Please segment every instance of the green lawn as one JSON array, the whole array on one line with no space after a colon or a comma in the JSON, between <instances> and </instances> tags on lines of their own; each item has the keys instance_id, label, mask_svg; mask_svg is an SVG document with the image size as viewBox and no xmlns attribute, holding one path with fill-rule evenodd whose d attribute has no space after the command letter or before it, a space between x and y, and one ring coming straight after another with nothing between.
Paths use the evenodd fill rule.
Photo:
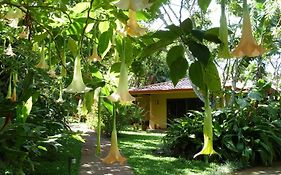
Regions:
<instances>
[{"instance_id":1,"label":"green lawn","mask_svg":"<svg viewBox=\"0 0 281 175\"><path fill-rule=\"evenodd\" d=\"M142 131L124 131L119 135L120 147L121 151L125 156L128 160L128 164L133 168L135 175L191 175L195 174L210 175L220 175L229 174L233 172L235 168L235 165L231 163L223 164L207 163L200 161L193 160L191 161L179 158L160 156L154 153L159 147L161 143L161 138L165 135L160 133L150 133Z\"/></svg>"}]
</instances>

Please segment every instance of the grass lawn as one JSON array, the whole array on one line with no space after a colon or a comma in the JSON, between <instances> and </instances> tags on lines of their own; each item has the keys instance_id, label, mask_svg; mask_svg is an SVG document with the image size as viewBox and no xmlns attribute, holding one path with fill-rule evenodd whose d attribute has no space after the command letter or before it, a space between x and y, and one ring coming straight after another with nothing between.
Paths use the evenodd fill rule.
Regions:
<instances>
[{"instance_id":1,"label":"grass lawn","mask_svg":"<svg viewBox=\"0 0 281 175\"><path fill-rule=\"evenodd\" d=\"M160 156L154 153L161 145L161 138L165 135L160 133L150 133L142 131L122 131L118 138L120 142L119 146L122 152L128 160L128 164L133 168L135 175L192 175L196 174L209 175L220 175L229 174L233 172L236 168L234 164L230 163L225 164L207 163L200 161L192 160L192 161L179 158Z\"/></svg>"},{"instance_id":2,"label":"grass lawn","mask_svg":"<svg viewBox=\"0 0 281 175\"><path fill-rule=\"evenodd\" d=\"M35 166L35 172L30 173L36 175L77 175L79 171L80 165L81 152L82 142L78 140L75 136L78 136L75 134L76 135L67 134L58 139L58 141L61 145L58 152L54 151L54 152L50 151L45 153L47 154L42 156L44 157L39 159ZM74 158L76 160L72 162L70 158Z\"/></svg>"}]
</instances>

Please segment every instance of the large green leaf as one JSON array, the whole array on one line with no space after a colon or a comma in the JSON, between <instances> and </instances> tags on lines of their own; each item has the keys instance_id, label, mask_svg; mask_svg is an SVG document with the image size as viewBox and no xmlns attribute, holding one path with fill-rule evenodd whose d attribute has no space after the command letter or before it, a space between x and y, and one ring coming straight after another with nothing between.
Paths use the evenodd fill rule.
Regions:
<instances>
[{"instance_id":1,"label":"large green leaf","mask_svg":"<svg viewBox=\"0 0 281 175\"><path fill-rule=\"evenodd\" d=\"M198 0L198 4L202 11L206 12L211 2L211 0Z\"/></svg>"},{"instance_id":2,"label":"large green leaf","mask_svg":"<svg viewBox=\"0 0 281 175\"><path fill-rule=\"evenodd\" d=\"M198 59L198 61L199 61L205 65L207 65L209 61L210 57L210 52L207 46L206 46L202 44L200 44L192 40L191 39L188 43L189 50L191 51L192 55Z\"/></svg>"},{"instance_id":3,"label":"large green leaf","mask_svg":"<svg viewBox=\"0 0 281 175\"><path fill-rule=\"evenodd\" d=\"M189 34L192 30L193 27L192 22L190 18L188 18L184 20L180 25L180 26L182 30L185 34Z\"/></svg>"},{"instance_id":4,"label":"large green leaf","mask_svg":"<svg viewBox=\"0 0 281 175\"><path fill-rule=\"evenodd\" d=\"M216 66L213 62L209 62L205 68L204 80L208 88L211 92L217 92L221 91L221 82L218 71Z\"/></svg>"},{"instance_id":5,"label":"large green leaf","mask_svg":"<svg viewBox=\"0 0 281 175\"><path fill-rule=\"evenodd\" d=\"M182 34L182 29L180 27L173 24L168 26L165 28L169 29L169 31L174 33L179 36Z\"/></svg>"},{"instance_id":6,"label":"large green leaf","mask_svg":"<svg viewBox=\"0 0 281 175\"><path fill-rule=\"evenodd\" d=\"M17 112L16 121L18 122L25 123L27 118L29 115L31 111L32 107L32 95L26 102L21 105L18 105L17 107L16 114Z\"/></svg>"},{"instance_id":7,"label":"large green leaf","mask_svg":"<svg viewBox=\"0 0 281 175\"><path fill-rule=\"evenodd\" d=\"M111 28L110 30L107 31L102 33L99 38L98 51L102 56L103 58L109 50L110 48L111 43L110 40L111 42L113 32Z\"/></svg>"},{"instance_id":8,"label":"large green leaf","mask_svg":"<svg viewBox=\"0 0 281 175\"><path fill-rule=\"evenodd\" d=\"M206 30L208 31L205 31L204 35L204 39L215 43L221 43L221 40L219 38L219 27L215 27L217 28L213 28Z\"/></svg>"},{"instance_id":9,"label":"large green leaf","mask_svg":"<svg viewBox=\"0 0 281 175\"><path fill-rule=\"evenodd\" d=\"M180 36L176 33L169 30L168 31L158 30L160 31L156 31L152 36L154 38L164 39L173 40L179 37Z\"/></svg>"},{"instance_id":10,"label":"large green leaf","mask_svg":"<svg viewBox=\"0 0 281 175\"><path fill-rule=\"evenodd\" d=\"M173 46L169 51L167 55L167 59L166 60L170 70L170 76L172 81L174 85L175 86L182 77L183 79L186 75L186 72L188 67L188 63L185 57L184 56L184 48L181 46Z\"/></svg>"},{"instance_id":11,"label":"large green leaf","mask_svg":"<svg viewBox=\"0 0 281 175\"><path fill-rule=\"evenodd\" d=\"M197 39L201 42L203 41L205 33L205 31L196 29L192 30L191 31L191 35Z\"/></svg>"},{"instance_id":12,"label":"large green leaf","mask_svg":"<svg viewBox=\"0 0 281 175\"><path fill-rule=\"evenodd\" d=\"M189 77L193 84L200 88L202 90L204 90L206 85L205 85L203 77L204 77L204 74L203 67L202 67L200 62L196 61L197 62L194 62L190 65L189 70Z\"/></svg>"}]
</instances>

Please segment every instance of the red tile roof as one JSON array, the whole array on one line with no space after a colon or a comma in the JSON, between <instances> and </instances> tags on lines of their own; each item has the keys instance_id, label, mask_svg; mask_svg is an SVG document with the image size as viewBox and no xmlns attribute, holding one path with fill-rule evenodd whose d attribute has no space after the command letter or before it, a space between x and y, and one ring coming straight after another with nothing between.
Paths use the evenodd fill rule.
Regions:
<instances>
[{"instance_id":1,"label":"red tile roof","mask_svg":"<svg viewBox=\"0 0 281 175\"><path fill-rule=\"evenodd\" d=\"M165 92L176 91L193 91L191 83L189 79L187 78L183 78L178 82L176 86L175 87L171 81L170 81L159 83L153 84L139 88L134 88L129 90L130 93L133 94L149 94Z\"/></svg>"},{"instance_id":2,"label":"red tile roof","mask_svg":"<svg viewBox=\"0 0 281 175\"><path fill-rule=\"evenodd\" d=\"M175 87L171 81L170 81L153 84L146 86L138 88L133 88L129 90L129 93L133 95L142 94L152 94L161 93L174 92L193 91L193 90L190 79L188 78L183 78L178 82L176 86ZM252 87L252 83L250 82L249 82L246 84L245 84L241 82L236 82L236 89L249 89ZM231 87L232 85L231 81L227 81L225 87Z\"/></svg>"}]
</instances>

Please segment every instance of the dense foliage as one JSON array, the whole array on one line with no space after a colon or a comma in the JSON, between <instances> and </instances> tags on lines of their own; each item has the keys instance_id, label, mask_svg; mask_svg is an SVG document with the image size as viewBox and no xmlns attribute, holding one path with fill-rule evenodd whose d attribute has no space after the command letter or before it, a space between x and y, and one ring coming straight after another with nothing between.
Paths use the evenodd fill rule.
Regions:
<instances>
[{"instance_id":1,"label":"dense foliage","mask_svg":"<svg viewBox=\"0 0 281 175\"><path fill-rule=\"evenodd\" d=\"M130 106L126 106L118 105L116 111L116 126L117 132L124 130L128 129L127 128L135 125L135 129L141 129L141 127L143 120L143 116L142 112L143 112L141 108L135 105ZM111 113L106 109L105 108L102 112L102 116L101 117L103 122L102 127L102 132L108 136L111 134L113 124L113 120L111 116Z\"/></svg>"},{"instance_id":2,"label":"dense foliage","mask_svg":"<svg viewBox=\"0 0 281 175\"><path fill-rule=\"evenodd\" d=\"M271 165L275 161L280 160L281 152L280 153L281 140L279 136L281 133L281 109L280 94L276 93L267 96L270 89L270 84L267 84L260 80L258 85L247 94L236 99L237 103L233 106L222 108L213 112L214 132L214 144L219 155L213 158L222 161L228 160L242 162L245 164L256 164ZM172 155L181 156L191 159L193 156L201 146L203 141L202 134L203 113L194 111L189 113L184 117L175 120L169 127L166 135L163 140L165 145L166 151Z\"/></svg>"},{"instance_id":3,"label":"dense foliage","mask_svg":"<svg viewBox=\"0 0 281 175\"><path fill-rule=\"evenodd\" d=\"M12 173L21 174L32 171L37 168L32 162L47 152L52 150L59 151L58 147L61 143L53 138L59 134L66 133L70 135L67 121L69 116L86 116L94 110L95 103L94 94L96 89L100 87L104 88L102 94L102 107L100 115L103 121L105 133L110 133L112 128L112 102L105 98L117 91L122 91L128 98L119 98L120 101L133 101L128 92L128 79L132 80L129 84L139 86L171 79L174 85L182 78L188 75L195 87L196 94L205 98L208 119L211 119L211 111L209 103L209 96L222 96L221 89L221 80L217 68L220 57L218 53L222 47L233 49L238 36L236 31L239 26L231 21L229 26L225 23L224 32L220 32L220 28L211 26L208 10L211 0L181 1L178 15L171 6L172 1L165 0L133 1L144 3L140 8L132 7L126 8L112 0L90 0L86 1L70 0L46 0L42 1L26 0L1 0L0 5L0 156L1 173L6 170ZM280 105L277 99L270 99L257 93L259 90L251 92L248 99L241 98L236 101L238 105L224 110L214 119L215 127L215 138L214 142L218 147L220 152L232 150L225 140L231 139L243 159L249 160L254 157L260 156L262 162L270 164L279 152L269 145L279 130L273 130L273 136L257 138L258 130L269 132L266 127L255 130L247 125L252 121L257 125L264 122L275 126L277 118L270 117L266 110L276 111ZM255 80L267 76L265 59L274 60L280 55L280 3L273 0L261 0L248 3L251 10L251 15L257 16L253 21L254 36L250 31L252 40L262 41L267 54L258 57L250 55L256 64L251 71L256 73ZM120 129L129 123L141 123L141 110L135 107L127 107L117 104L117 128ZM224 81L231 79L234 85L236 81L243 78L241 70L245 64L253 64L248 61L232 61L228 59L224 69ZM195 115L185 121L179 121L180 125L174 124L175 130L182 124L186 127L199 126L190 130L198 138L202 138L201 124L202 118ZM227 7L226 11L231 15L240 18L242 14L242 1L221 1L217 2ZM145 27L158 17L162 18L166 28L147 30L139 26L138 22L142 21ZM279 90L280 64L277 60L276 64L271 62L274 69L272 76L276 89ZM242 131L253 133L254 141L248 144L247 140L241 141L231 134L240 134L244 138ZM166 143L172 145L179 140L168 134L166 138ZM254 150L252 143L269 146ZM167 8L174 14L177 24L167 13ZM228 128L234 125L242 129L232 130ZM230 135L221 139L222 145L217 144L219 138L226 135ZM200 143L196 139L196 144L193 148L197 150ZM233 86L231 100L235 95L235 86ZM272 105L269 100L273 100L277 106ZM231 159L222 153L222 158ZM195 123L187 126L186 121ZM228 133L218 133L219 129ZM228 48L228 35L231 43ZM256 118L264 114L265 118ZM209 130L209 139L213 131ZM244 150L240 150L242 142ZM265 109L262 105L269 105ZM193 139L194 135L187 137ZM225 33L223 38L220 33ZM208 121L210 127L212 122ZM251 78L252 74L246 77ZM246 118L242 116L251 116Z\"/></svg>"}]
</instances>

